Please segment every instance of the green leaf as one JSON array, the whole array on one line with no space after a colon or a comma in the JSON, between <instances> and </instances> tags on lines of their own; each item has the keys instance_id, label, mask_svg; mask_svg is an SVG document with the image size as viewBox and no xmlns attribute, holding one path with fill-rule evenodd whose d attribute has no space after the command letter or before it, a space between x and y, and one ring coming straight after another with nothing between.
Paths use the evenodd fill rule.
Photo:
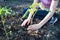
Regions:
<instances>
[{"instance_id":1,"label":"green leaf","mask_svg":"<svg viewBox=\"0 0 60 40\"><path fill-rule=\"evenodd\" d=\"M2 14L3 10L4 9L0 9L0 16Z\"/></svg>"}]
</instances>

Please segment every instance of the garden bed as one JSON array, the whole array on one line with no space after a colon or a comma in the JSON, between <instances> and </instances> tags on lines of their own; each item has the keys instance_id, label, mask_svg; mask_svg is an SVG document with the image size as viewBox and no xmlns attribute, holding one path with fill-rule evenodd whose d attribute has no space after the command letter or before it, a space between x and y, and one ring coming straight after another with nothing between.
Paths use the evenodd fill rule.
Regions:
<instances>
[{"instance_id":1,"label":"garden bed","mask_svg":"<svg viewBox=\"0 0 60 40\"><path fill-rule=\"evenodd\" d=\"M25 27L21 27L20 25L21 25L22 22L23 22L23 19L21 18L22 17L22 10L23 10L23 8L28 7L30 5L30 2L29 5L26 5L24 3L25 7L22 5L21 4L18 7L16 2L16 5L14 3L11 3L14 4L14 6L9 3L9 5L8 5L8 2L7 3L6 2L4 6L7 6L7 5L12 8L12 11L14 11L15 15L7 15L7 16L2 17L4 18L4 21L5 22L3 26L2 20L0 20L0 40L60 40L60 25L59 24L60 24L60 15L58 15L58 16L56 15L59 19L56 24L53 25L52 24L48 23L44 25L43 27L35 32L32 33L28 33L27 29L28 25L25 26ZM39 19L34 19L32 24L38 23L40 20ZM39 21L37 22L37 21ZM19 3L18 3L19 4ZM17 6L17 7L16 7ZM23 6L23 7L22 6ZM1 18L0 18L1 19Z\"/></svg>"}]
</instances>

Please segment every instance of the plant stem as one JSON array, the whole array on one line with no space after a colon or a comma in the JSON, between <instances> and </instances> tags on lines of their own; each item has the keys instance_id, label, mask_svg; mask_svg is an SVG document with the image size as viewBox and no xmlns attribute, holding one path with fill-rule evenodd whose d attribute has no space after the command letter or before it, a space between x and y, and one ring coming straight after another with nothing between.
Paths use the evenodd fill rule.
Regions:
<instances>
[{"instance_id":1,"label":"plant stem","mask_svg":"<svg viewBox=\"0 0 60 40\"><path fill-rule=\"evenodd\" d=\"M1 16L1 20L4 28L3 28L5 32L7 39L5 40L9 40L7 31L6 30L5 25L5 21L3 17L4 16Z\"/></svg>"}]
</instances>

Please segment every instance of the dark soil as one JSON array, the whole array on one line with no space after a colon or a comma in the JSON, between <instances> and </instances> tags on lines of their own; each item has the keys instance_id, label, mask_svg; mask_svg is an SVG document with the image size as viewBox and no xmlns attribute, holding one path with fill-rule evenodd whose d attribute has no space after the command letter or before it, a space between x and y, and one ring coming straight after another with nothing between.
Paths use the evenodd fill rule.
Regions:
<instances>
[{"instance_id":1,"label":"dark soil","mask_svg":"<svg viewBox=\"0 0 60 40\"><path fill-rule=\"evenodd\" d=\"M4 17L5 23L5 27L8 34L8 40L60 40L60 14L58 15L54 15L58 18L58 22L57 20L56 24L53 25L49 23L45 24L41 29L39 29L37 33L35 32L29 34L27 30L28 25L27 25L24 27L22 27L20 26L23 21L22 17L21 19L22 15L22 13L21 15L23 8L30 6L29 5L33 2L27 1L22 2L24 1L20 2L22 1L17 2L19 1L14 1L8 2L10 1L6 2L0 2L0 4L4 6L8 6L12 8L12 10L14 10L16 14L13 16L9 15ZM3 30L3 26L1 20L0 21L0 40L6 40L7 39L5 31ZM40 21L39 19L34 19L33 22L33 24L38 23ZM27 5L27 3L28 3L28 4ZM1 18L0 17L0 19L1 19ZM37 22L37 21L38 21L38 22Z\"/></svg>"}]
</instances>

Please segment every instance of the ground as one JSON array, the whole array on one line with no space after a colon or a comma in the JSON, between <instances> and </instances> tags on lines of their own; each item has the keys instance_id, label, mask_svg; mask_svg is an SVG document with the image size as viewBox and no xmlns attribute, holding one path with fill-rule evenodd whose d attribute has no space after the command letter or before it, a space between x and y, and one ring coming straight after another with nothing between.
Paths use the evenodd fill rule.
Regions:
<instances>
[{"instance_id":1,"label":"ground","mask_svg":"<svg viewBox=\"0 0 60 40\"><path fill-rule=\"evenodd\" d=\"M5 26L6 26L6 30L9 30L7 32L11 32L12 34L11 35L8 35L8 39L7 38L5 35L6 35L5 32L1 29L4 26L0 23L0 40L6 40L6 39L8 40L60 40L60 12L58 12L58 14L55 15L58 18L58 21L53 25L52 24L48 23L44 25L42 28L38 30L38 33L32 33L32 34L29 34L27 33L27 30L26 30L27 26L25 27L21 27L20 24L24 21L21 19L21 16L22 16L22 10L23 10L23 8L29 7L32 4L32 1L24 0L23 2L22 0L19 1L0 1L0 6L8 6L8 7L11 7L13 11L15 11L16 14L14 16L7 16L7 17L4 17L5 21L6 21ZM33 20L33 23L37 23L37 21L39 22L39 19L35 19ZM60 6L58 5L58 9ZM0 21L1 22L1 21ZM36 21L36 22L35 22ZM12 32L11 32L12 31ZM34 35L33 35L34 34Z\"/></svg>"}]
</instances>

